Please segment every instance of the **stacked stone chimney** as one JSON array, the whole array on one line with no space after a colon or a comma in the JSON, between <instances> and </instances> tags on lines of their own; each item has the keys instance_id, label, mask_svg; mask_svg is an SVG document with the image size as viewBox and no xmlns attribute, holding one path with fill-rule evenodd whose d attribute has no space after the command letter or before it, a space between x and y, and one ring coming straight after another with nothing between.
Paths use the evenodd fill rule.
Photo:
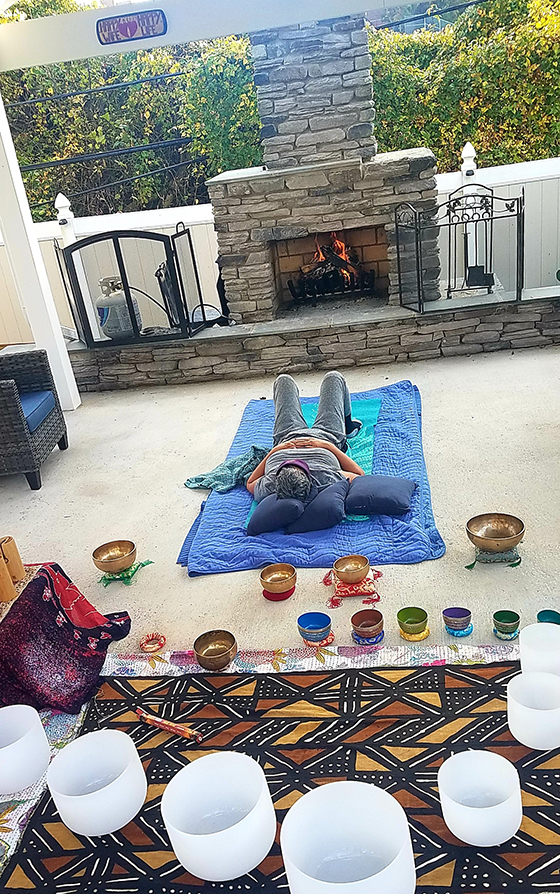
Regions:
<instances>
[{"instance_id":1,"label":"stacked stone chimney","mask_svg":"<svg viewBox=\"0 0 560 894\"><path fill-rule=\"evenodd\" d=\"M367 160L375 156L376 146L373 134L375 111L372 96L371 61L364 15L360 15L278 28L270 31L253 33L251 38L259 111L262 122L262 136L265 164L270 168L286 167L324 161L360 157Z\"/></svg>"},{"instance_id":2,"label":"stacked stone chimney","mask_svg":"<svg viewBox=\"0 0 560 894\"><path fill-rule=\"evenodd\" d=\"M415 241L404 247L399 267L397 263L395 208L404 201L428 214L434 212L436 204L435 159L432 152L424 148L377 154L373 130L375 112L372 97L371 62L364 16L360 15L279 28L251 34L265 166L222 173L206 182L213 207L219 250L219 262L232 319L247 324L271 320L288 301L285 253L296 258L301 254L297 241L311 237L311 245L318 235L372 229L375 233L356 234L373 259L390 304L413 303L417 298ZM422 261L426 301L438 297L439 258L436 238L423 245Z\"/></svg>"}]
</instances>

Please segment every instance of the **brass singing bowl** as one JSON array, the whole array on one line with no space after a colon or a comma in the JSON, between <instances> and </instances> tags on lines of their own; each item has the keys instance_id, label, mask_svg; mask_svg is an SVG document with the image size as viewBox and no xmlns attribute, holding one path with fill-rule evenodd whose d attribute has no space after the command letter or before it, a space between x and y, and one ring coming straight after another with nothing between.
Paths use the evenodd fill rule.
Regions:
<instances>
[{"instance_id":1,"label":"brass singing bowl","mask_svg":"<svg viewBox=\"0 0 560 894\"><path fill-rule=\"evenodd\" d=\"M291 589L296 585L297 573L295 567L288 563L276 563L268 566L263 569L260 574L260 581L264 590L271 593L283 593Z\"/></svg>"},{"instance_id":2,"label":"brass singing bowl","mask_svg":"<svg viewBox=\"0 0 560 894\"><path fill-rule=\"evenodd\" d=\"M466 532L469 539L475 546L484 551L500 553L512 549L520 543L523 538L525 531L524 523L518 518L512 515L501 513L488 513L473 517L466 523Z\"/></svg>"},{"instance_id":3,"label":"brass singing bowl","mask_svg":"<svg viewBox=\"0 0 560 894\"><path fill-rule=\"evenodd\" d=\"M103 544L95 549L92 554L92 559L96 567L104 573L117 573L125 570L132 566L136 559L136 545L131 540L117 540Z\"/></svg>"},{"instance_id":4,"label":"brass singing bowl","mask_svg":"<svg viewBox=\"0 0 560 894\"><path fill-rule=\"evenodd\" d=\"M345 583L351 584L358 583L366 577L370 569L370 564L368 558L362 555L348 555L335 560L333 568L338 578Z\"/></svg>"},{"instance_id":5,"label":"brass singing bowl","mask_svg":"<svg viewBox=\"0 0 560 894\"><path fill-rule=\"evenodd\" d=\"M194 641L194 650L197 661L205 669L216 671L222 670L229 665L237 653L237 644L234 635L228 631L224 630L213 630L202 634Z\"/></svg>"}]
</instances>

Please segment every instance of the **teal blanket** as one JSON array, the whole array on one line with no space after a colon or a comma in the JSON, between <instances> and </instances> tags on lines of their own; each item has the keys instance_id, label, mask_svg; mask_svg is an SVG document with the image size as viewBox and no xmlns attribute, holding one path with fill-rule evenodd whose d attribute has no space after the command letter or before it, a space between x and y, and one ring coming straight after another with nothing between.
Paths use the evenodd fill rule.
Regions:
<instances>
[{"instance_id":1,"label":"teal blanket","mask_svg":"<svg viewBox=\"0 0 560 894\"><path fill-rule=\"evenodd\" d=\"M251 474L268 453L268 449L253 445L241 455L229 458L209 472L191 477L185 482L185 486L191 488L209 488L221 494L226 493L239 484L245 485Z\"/></svg>"}]
</instances>

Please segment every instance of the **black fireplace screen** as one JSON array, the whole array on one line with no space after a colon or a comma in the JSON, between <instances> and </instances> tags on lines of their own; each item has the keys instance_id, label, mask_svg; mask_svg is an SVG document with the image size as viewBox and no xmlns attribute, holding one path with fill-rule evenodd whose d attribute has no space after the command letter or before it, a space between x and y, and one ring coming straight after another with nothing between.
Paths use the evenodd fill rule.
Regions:
<instances>
[{"instance_id":1,"label":"black fireplace screen","mask_svg":"<svg viewBox=\"0 0 560 894\"><path fill-rule=\"evenodd\" d=\"M517 197L499 197L491 188L478 184L469 184L451 193L446 201L427 211L418 210L408 203L399 204L395 213L398 271L401 304L420 313L424 311L425 303L442 298L460 298L466 300L476 297L478 303L487 295L494 293L519 301L522 297L524 270L524 193Z\"/></svg>"},{"instance_id":2,"label":"black fireplace screen","mask_svg":"<svg viewBox=\"0 0 560 894\"><path fill-rule=\"evenodd\" d=\"M88 347L112 344L130 344L189 337L207 326L228 324L228 313L222 297L221 306L204 303L191 232L180 223L173 235L135 230L118 230L94 235L78 241L62 250L70 303L79 335Z\"/></svg>"}]
</instances>

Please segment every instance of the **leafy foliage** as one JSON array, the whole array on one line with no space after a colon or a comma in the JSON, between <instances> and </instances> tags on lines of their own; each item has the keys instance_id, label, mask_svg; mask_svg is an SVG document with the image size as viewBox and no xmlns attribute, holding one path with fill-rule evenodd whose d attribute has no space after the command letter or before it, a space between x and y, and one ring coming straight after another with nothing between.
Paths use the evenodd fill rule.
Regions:
<instances>
[{"instance_id":1,"label":"leafy foliage","mask_svg":"<svg viewBox=\"0 0 560 894\"><path fill-rule=\"evenodd\" d=\"M0 89L6 103L103 86L169 73L178 76L125 88L10 108L8 112L21 165L183 137L191 139L188 145L92 161L24 174L30 203L45 203L34 210L36 219L52 218L52 203L58 191L71 195L185 161L171 170L73 198L73 209L81 215L164 207L208 200L203 180L223 170L260 164L259 123L248 38L235 36L186 46L168 47L15 72L0 75ZM388 30L370 30L373 80L377 111L377 135L381 152L424 145L434 150L441 171L457 169L463 144L469 139L475 146L480 165L500 164L560 155L560 0L491 0L462 13L454 24L439 32L421 30L408 35ZM79 10L76 0L18 0L0 21Z\"/></svg>"},{"instance_id":2,"label":"leafy foliage","mask_svg":"<svg viewBox=\"0 0 560 894\"><path fill-rule=\"evenodd\" d=\"M425 145L435 151L440 171L457 170L463 144L469 139L476 148L479 165L503 164L560 155L560 0L492 0L486 4L470 8L458 18L456 23L439 33L420 31L407 35L386 31L370 31L373 79L377 110L376 134L382 151Z\"/></svg>"},{"instance_id":3,"label":"leafy foliage","mask_svg":"<svg viewBox=\"0 0 560 894\"><path fill-rule=\"evenodd\" d=\"M7 108L18 158L22 165L180 138L191 138L184 147L171 147L24 173L30 204L45 203L33 209L36 220L52 218L52 203L59 190L68 195L84 193L72 199L73 209L78 216L207 202L205 179L225 169L251 165L260 162L259 127L248 39L232 37L209 42L137 52L0 74L0 90L6 104L126 82L169 73L177 76L130 87ZM84 9L72 0L27 0L11 7L3 20ZM95 188L173 165L173 169L100 191Z\"/></svg>"}]
</instances>

